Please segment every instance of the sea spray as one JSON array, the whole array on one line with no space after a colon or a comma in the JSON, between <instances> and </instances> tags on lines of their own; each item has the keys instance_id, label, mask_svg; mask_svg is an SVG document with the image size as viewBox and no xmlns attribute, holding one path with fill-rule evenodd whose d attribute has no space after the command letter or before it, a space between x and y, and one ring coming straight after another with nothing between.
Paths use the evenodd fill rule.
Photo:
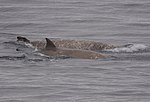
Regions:
<instances>
[{"instance_id":1,"label":"sea spray","mask_svg":"<svg viewBox=\"0 0 150 102\"><path fill-rule=\"evenodd\" d=\"M127 45L120 47L119 47L112 49L107 49L104 51L112 52L116 52L117 53L122 52L127 53L138 52L147 50L149 47L149 46L142 44L127 44Z\"/></svg>"}]
</instances>

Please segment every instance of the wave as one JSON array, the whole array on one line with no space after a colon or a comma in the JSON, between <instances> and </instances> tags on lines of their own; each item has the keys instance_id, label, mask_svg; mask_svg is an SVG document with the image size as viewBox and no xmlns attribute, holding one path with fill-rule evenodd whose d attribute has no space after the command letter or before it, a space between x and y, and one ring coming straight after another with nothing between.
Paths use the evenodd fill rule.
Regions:
<instances>
[{"instance_id":1,"label":"wave","mask_svg":"<svg viewBox=\"0 0 150 102\"><path fill-rule=\"evenodd\" d=\"M124 45L124 46L111 49L105 49L104 51L109 52L122 53L120 52L127 53L139 52L143 52L146 51L144 52L149 51L149 46L142 44L126 44L128 45Z\"/></svg>"}]
</instances>

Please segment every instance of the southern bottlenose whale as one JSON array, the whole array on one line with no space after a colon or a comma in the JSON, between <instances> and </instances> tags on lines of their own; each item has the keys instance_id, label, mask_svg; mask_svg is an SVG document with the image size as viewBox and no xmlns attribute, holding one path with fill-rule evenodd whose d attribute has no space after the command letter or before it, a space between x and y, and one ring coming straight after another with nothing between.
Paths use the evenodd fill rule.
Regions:
<instances>
[{"instance_id":1,"label":"southern bottlenose whale","mask_svg":"<svg viewBox=\"0 0 150 102\"><path fill-rule=\"evenodd\" d=\"M105 55L94 51L86 50L77 49L63 48L57 47L50 39L46 38L44 39L46 39L46 43L44 47L39 49L40 53L50 56L57 56L55 57L63 56L67 56L73 58L89 59L95 59L106 58L110 57L109 55ZM31 42L27 39L23 37L17 37L18 40L21 41L28 43L30 43L34 45L35 46L37 46L33 44L36 42Z\"/></svg>"},{"instance_id":2,"label":"southern bottlenose whale","mask_svg":"<svg viewBox=\"0 0 150 102\"><path fill-rule=\"evenodd\" d=\"M85 50L100 51L106 49L110 49L115 48L117 47L112 45L99 42L84 40L74 40L66 39L54 38L50 38L50 40L54 43L56 47L63 48L78 49ZM24 37L20 36L18 36L17 39L17 41L22 41L28 43L30 43L33 44L31 45L40 49L43 49L46 44L45 41L31 41Z\"/></svg>"},{"instance_id":3,"label":"southern bottlenose whale","mask_svg":"<svg viewBox=\"0 0 150 102\"><path fill-rule=\"evenodd\" d=\"M110 56L102 54L101 54L97 52L86 50L72 49L57 48L53 42L47 38L45 38L46 40L46 44L45 48L41 50L41 54L42 53L49 56L58 56L56 57L63 56L67 56L73 58L90 59L95 59L106 58L110 57Z\"/></svg>"}]
</instances>

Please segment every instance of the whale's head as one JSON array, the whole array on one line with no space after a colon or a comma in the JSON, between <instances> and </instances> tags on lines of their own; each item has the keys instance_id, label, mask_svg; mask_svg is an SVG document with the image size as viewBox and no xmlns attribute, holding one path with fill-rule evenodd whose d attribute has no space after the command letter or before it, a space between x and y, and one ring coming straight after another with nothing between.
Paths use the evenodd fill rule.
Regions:
<instances>
[{"instance_id":1,"label":"whale's head","mask_svg":"<svg viewBox=\"0 0 150 102\"><path fill-rule=\"evenodd\" d=\"M20 36L18 36L17 39L17 41L22 41L23 42L30 43L30 39L29 41L27 38Z\"/></svg>"}]
</instances>

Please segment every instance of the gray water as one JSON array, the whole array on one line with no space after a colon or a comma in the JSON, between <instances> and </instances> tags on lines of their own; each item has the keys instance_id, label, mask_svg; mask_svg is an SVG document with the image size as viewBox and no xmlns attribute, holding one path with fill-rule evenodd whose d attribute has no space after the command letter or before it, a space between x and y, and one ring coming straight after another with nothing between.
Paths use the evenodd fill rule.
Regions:
<instances>
[{"instance_id":1,"label":"gray water","mask_svg":"<svg viewBox=\"0 0 150 102\"><path fill-rule=\"evenodd\" d=\"M32 52L33 49L28 48L15 43L17 36L24 36L34 40L41 40L47 37L55 37L69 39L82 39L98 41L116 45L124 45L129 43L147 45L145 46L150 46L150 0L0 0L0 102L150 102L150 51L148 50L139 48L139 51L123 52L105 52L111 55L116 56L116 58L95 60L76 59L68 58L46 58L42 56L34 55ZM15 48L22 48L22 51L17 52Z\"/></svg>"}]
</instances>

